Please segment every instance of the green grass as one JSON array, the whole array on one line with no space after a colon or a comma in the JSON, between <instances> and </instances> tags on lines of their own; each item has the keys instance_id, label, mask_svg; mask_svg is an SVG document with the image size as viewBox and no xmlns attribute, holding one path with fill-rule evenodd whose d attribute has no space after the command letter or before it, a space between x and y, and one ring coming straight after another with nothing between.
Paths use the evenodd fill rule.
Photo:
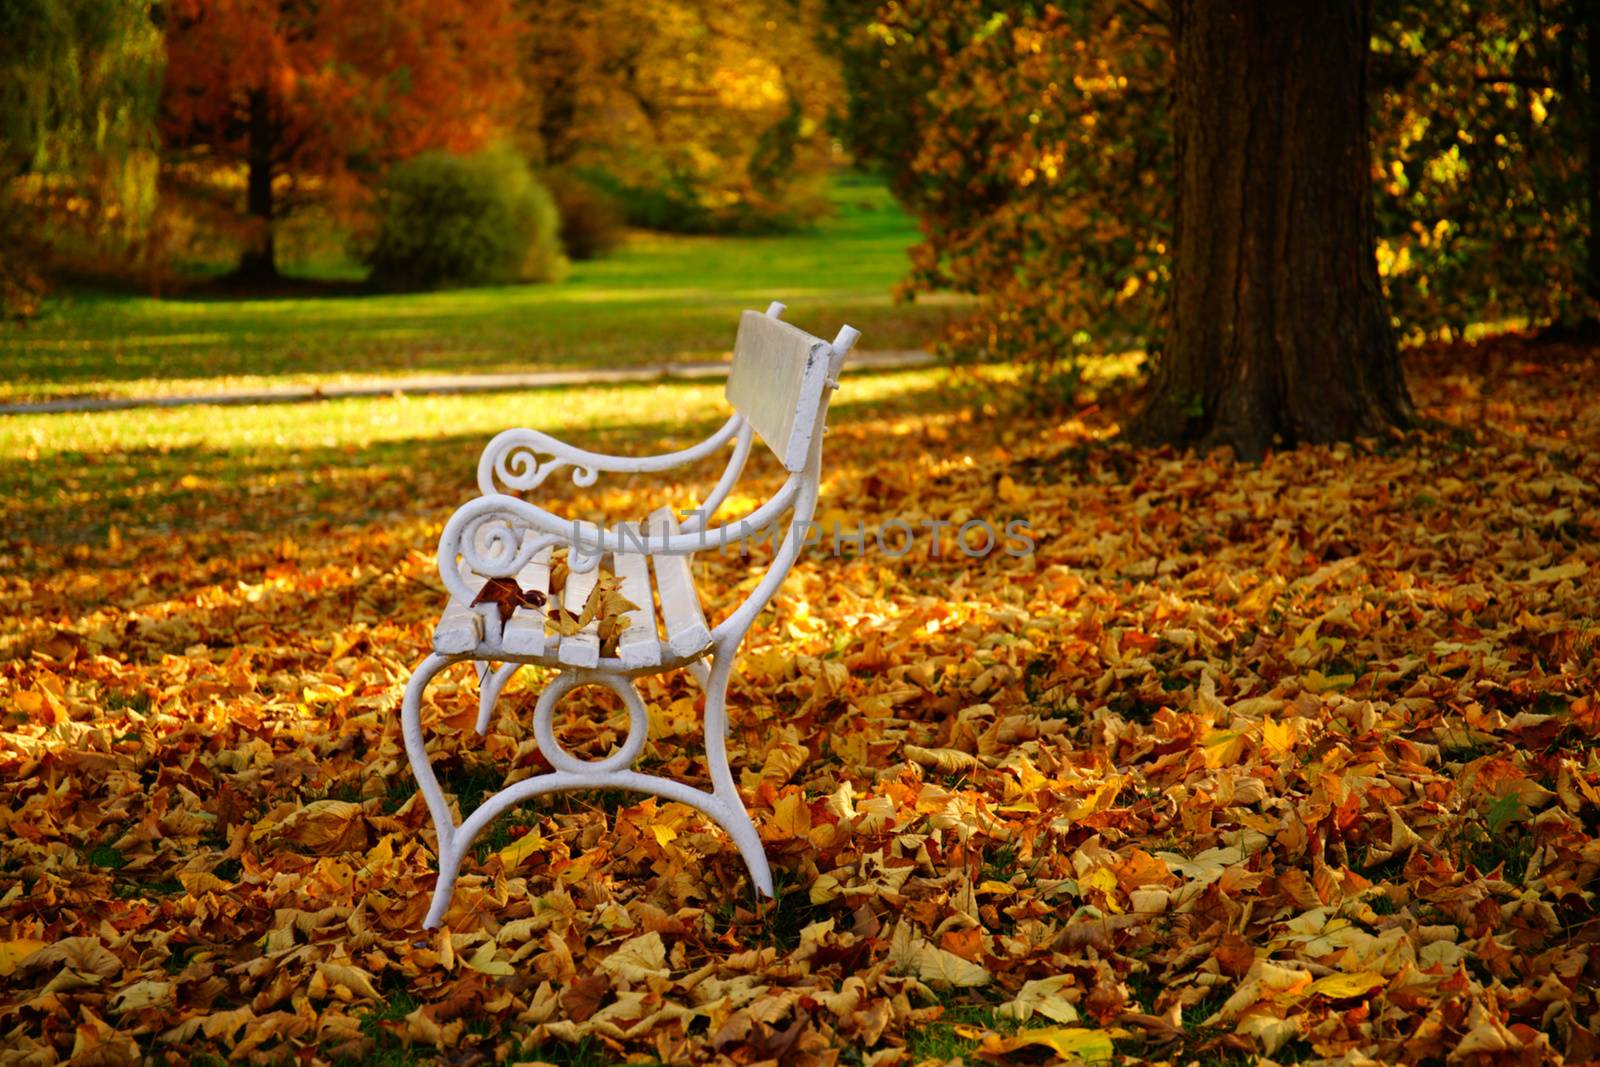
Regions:
<instances>
[{"instance_id":1,"label":"green grass","mask_svg":"<svg viewBox=\"0 0 1600 1067\"><path fill-rule=\"evenodd\" d=\"M998 1016L989 1004L948 1004L939 1019L917 1028L908 1035L908 1048L913 1062L920 1063L928 1061L947 1063L958 1058L972 1057L978 1046L978 1040L958 1032L958 1028L992 1031L1008 1036L1022 1028L1014 1019ZM1034 1025L1049 1025L1049 1021L1040 1017Z\"/></svg>"},{"instance_id":2,"label":"green grass","mask_svg":"<svg viewBox=\"0 0 1600 1067\"><path fill-rule=\"evenodd\" d=\"M727 413L720 383L665 382L486 394L339 400L309 404L217 408L212 406L3 417L0 426L0 560L8 541L103 543L114 525L125 535L183 530L227 535L267 530L286 535L317 521L382 522L401 514L416 520L418 499L464 500L474 490L477 459L487 439L508 426L528 425L601 451L647 453L685 446L719 424ZM952 401L943 369L850 375L834 407L838 420L917 409Z\"/></svg>"},{"instance_id":3,"label":"green grass","mask_svg":"<svg viewBox=\"0 0 1600 1067\"><path fill-rule=\"evenodd\" d=\"M163 395L258 387L274 382L330 383L364 376L515 371L588 366L624 366L718 358L730 348L736 311L778 298L791 306L788 319L828 337L846 320L864 331L864 346L876 349L923 347L952 310L951 300L896 307L889 290L907 271L906 249L919 238L914 224L876 180L847 174L830 187L835 212L807 232L767 237L690 237L635 232L614 256L576 265L565 283L416 294L371 294L354 287L307 289L308 296L244 299L211 293L161 300L125 293L74 291L56 295L30 325L0 325L0 402L73 395Z\"/></svg>"},{"instance_id":4,"label":"green grass","mask_svg":"<svg viewBox=\"0 0 1600 1067\"><path fill-rule=\"evenodd\" d=\"M99 845L90 850L87 857L89 864L94 867L103 868L115 871L124 867L128 861L115 848L105 845Z\"/></svg>"}]
</instances>

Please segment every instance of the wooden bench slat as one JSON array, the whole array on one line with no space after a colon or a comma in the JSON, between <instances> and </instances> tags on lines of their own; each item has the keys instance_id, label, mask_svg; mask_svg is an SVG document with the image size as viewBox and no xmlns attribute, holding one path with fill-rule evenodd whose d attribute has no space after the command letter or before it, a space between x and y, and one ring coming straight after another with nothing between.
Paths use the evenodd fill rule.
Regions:
<instances>
[{"instance_id":1,"label":"wooden bench slat","mask_svg":"<svg viewBox=\"0 0 1600 1067\"><path fill-rule=\"evenodd\" d=\"M711 644L711 634L702 611L698 593L693 581L690 555L653 555L668 649L676 656L689 656L706 649ZM670 535L678 532L677 518L672 508L665 507L651 514L647 520L652 536L659 536L664 529Z\"/></svg>"},{"instance_id":2,"label":"wooden bench slat","mask_svg":"<svg viewBox=\"0 0 1600 1067\"><path fill-rule=\"evenodd\" d=\"M469 652L476 648L482 638L482 619L476 612L452 599L439 620L433 635L433 647L436 652L447 655Z\"/></svg>"},{"instance_id":3,"label":"wooden bench slat","mask_svg":"<svg viewBox=\"0 0 1600 1067\"><path fill-rule=\"evenodd\" d=\"M616 553L613 558L613 569L620 582L622 595L638 607L629 614L629 623L618 639L617 656L628 667L654 666L660 662L661 644L657 631L648 558L637 553ZM637 523L626 523L617 528L633 533L640 529Z\"/></svg>"},{"instance_id":4,"label":"wooden bench slat","mask_svg":"<svg viewBox=\"0 0 1600 1067\"><path fill-rule=\"evenodd\" d=\"M522 606L517 608L511 619L505 623L502 635L502 647L507 653L536 656L542 654L546 646L546 611L542 608ZM537 553L517 576L519 586L526 592L549 592L549 562L551 550L547 548Z\"/></svg>"},{"instance_id":5,"label":"wooden bench slat","mask_svg":"<svg viewBox=\"0 0 1600 1067\"><path fill-rule=\"evenodd\" d=\"M459 654L474 650L484 638L483 619L478 611L452 597L435 628L433 643L435 651L444 654ZM464 561L458 561L459 570L463 578L474 590L481 589L485 580L471 572Z\"/></svg>"},{"instance_id":6,"label":"wooden bench slat","mask_svg":"<svg viewBox=\"0 0 1600 1067\"><path fill-rule=\"evenodd\" d=\"M592 620L579 634L560 638L556 652L560 662L569 666L594 667L599 663L600 644L598 634L598 620ZM573 615L581 615L585 604L598 579L599 565L586 572L569 571L566 581L563 602L565 609Z\"/></svg>"}]
</instances>

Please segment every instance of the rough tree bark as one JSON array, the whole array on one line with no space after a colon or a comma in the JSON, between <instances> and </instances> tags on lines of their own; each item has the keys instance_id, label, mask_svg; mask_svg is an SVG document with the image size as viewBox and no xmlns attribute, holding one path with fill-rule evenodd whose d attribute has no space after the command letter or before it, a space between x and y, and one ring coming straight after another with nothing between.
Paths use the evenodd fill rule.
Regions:
<instances>
[{"instance_id":1,"label":"rough tree bark","mask_svg":"<svg viewBox=\"0 0 1600 1067\"><path fill-rule=\"evenodd\" d=\"M1365 86L1371 0L1176 0L1177 72L1174 114L1178 172L1174 280L1167 344L1153 375L1151 397L1131 430L1136 438L1205 448L1228 445L1242 458L1256 458L1269 448L1344 440L1409 424L1413 415L1376 270Z\"/></svg>"},{"instance_id":2,"label":"rough tree bark","mask_svg":"<svg viewBox=\"0 0 1600 1067\"><path fill-rule=\"evenodd\" d=\"M272 183L277 134L270 112L270 102L265 90L255 89L249 93L246 206L255 223L249 244L242 253L237 273L242 278L253 281L278 279L275 259L275 217Z\"/></svg>"},{"instance_id":3,"label":"rough tree bark","mask_svg":"<svg viewBox=\"0 0 1600 1067\"><path fill-rule=\"evenodd\" d=\"M1588 96L1582 124L1586 138L1586 161L1588 226L1586 292L1591 299L1600 303L1600 0L1587 0L1581 5L1582 21L1585 29L1588 76Z\"/></svg>"}]
</instances>

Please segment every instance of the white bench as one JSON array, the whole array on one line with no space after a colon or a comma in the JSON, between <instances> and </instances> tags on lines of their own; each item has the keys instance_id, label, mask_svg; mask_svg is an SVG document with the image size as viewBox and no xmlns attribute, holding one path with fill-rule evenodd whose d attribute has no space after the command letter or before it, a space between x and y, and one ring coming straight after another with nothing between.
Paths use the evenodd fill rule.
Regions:
<instances>
[{"instance_id":1,"label":"white bench","mask_svg":"<svg viewBox=\"0 0 1600 1067\"><path fill-rule=\"evenodd\" d=\"M577 788L618 788L648 793L694 806L722 827L735 842L759 892L772 895L771 873L760 840L735 785L726 753L726 688L738 645L793 566L817 504L825 413L843 361L860 334L846 325L831 344L780 320L784 305L774 302L764 315L748 310L741 318L726 393L735 413L708 439L680 452L637 458L610 456L579 449L535 430L512 429L495 436L482 455L477 475L482 496L456 510L441 536L437 562L451 598L434 632L433 651L414 671L401 705L404 739L410 763L436 828L440 871L425 927L438 927L450 903L460 864L475 837L508 807L538 795ZM463 660L475 661L480 679L478 733L486 733L499 692L518 669L531 663L559 670L536 703L533 731L553 771L507 786L455 823L426 753L420 718L421 695L440 669ZM684 522L667 507L643 523L606 528L565 519L511 494L535 489L557 470L570 467L577 486L593 485L600 473L670 471L732 446L718 483ZM690 671L705 691L705 748L711 791L630 769L645 743L649 718L631 679L680 667ZM489 578L514 578L523 590L548 591L551 553L565 548L571 570L562 596L569 611L579 613L604 563L619 580L623 595L636 606L612 656L604 656L595 626L567 638L547 633L544 610L520 605L503 624L498 603L472 604ZM790 521L767 574L734 610L713 627L704 616L689 564L695 551L758 536L788 514ZM582 760L565 750L554 735L553 710L559 699L575 687L598 684L616 691L629 711L629 731L620 748L601 760ZM741 519L718 527L713 520L742 472L757 434L790 474L775 496Z\"/></svg>"}]
</instances>

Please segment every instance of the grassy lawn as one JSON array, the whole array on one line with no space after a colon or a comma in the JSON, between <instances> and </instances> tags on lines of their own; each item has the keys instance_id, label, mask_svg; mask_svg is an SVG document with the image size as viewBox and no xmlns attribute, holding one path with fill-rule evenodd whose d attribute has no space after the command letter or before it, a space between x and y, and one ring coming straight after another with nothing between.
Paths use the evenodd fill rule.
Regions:
<instances>
[{"instance_id":1,"label":"grassy lawn","mask_svg":"<svg viewBox=\"0 0 1600 1067\"><path fill-rule=\"evenodd\" d=\"M711 431L727 416L721 382L664 382L467 395L426 395L348 399L298 405L162 408L0 417L0 517L14 543L100 543L114 525L125 535L190 532L265 533L315 522L364 522L414 510L420 496L454 505L474 493L476 461L488 438L510 425L533 426L573 442L626 454L645 454L683 447ZM961 403L959 391L947 387L949 370L853 374L835 406L835 420L940 409Z\"/></svg>"},{"instance_id":2,"label":"grassy lawn","mask_svg":"<svg viewBox=\"0 0 1600 1067\"><path fill-rule=\"evenodd\" d=\"M844 175L831 188L836 211L808 232L782 236L704 238L637 233L611 258L576 265L563 284L376 296L351 289L337 295L244 299L208 294L160 300L124 293L69 291L50 301L40 319L24 327L0 324L0 402L77 395L157 395L258 387L270 381L329 382L375 375L492 372L578 366L621 366L717 358L729 349L737 310L780 299L790 305L789 319L828 336L845 320L862 329L869 349L914 348L927 344L951 309L946 301L896 307L889 291L906 270L905 249L918 239L915 226L876 180Z\"/></svg>"}]
</instances>

